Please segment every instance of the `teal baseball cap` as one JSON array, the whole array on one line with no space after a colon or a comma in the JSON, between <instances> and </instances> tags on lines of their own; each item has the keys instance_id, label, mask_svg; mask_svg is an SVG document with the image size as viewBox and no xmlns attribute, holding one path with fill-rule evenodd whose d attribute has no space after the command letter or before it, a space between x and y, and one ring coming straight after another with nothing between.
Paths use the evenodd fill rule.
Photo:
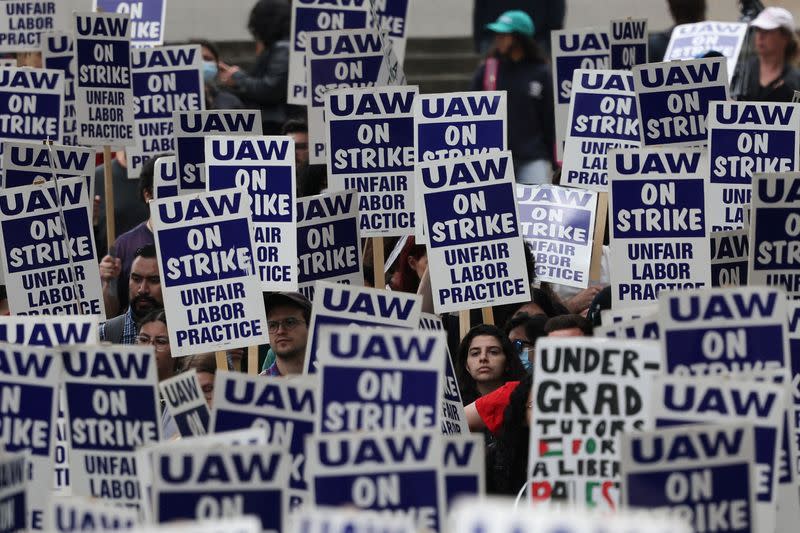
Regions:
<instances>
[{"instance_id":1,"label":"teal baseball cap","mask_svg":"<svg viewBox=\"0 0 800 533\"><path fill-rule=\"evenodd\" d=\"M534 25L532 20L528 14L520 10L511 10L503 13L496 21L486 25L487 30L497 33L517 33L531 37L534 35Z\"/></svg>"}]
</instances>

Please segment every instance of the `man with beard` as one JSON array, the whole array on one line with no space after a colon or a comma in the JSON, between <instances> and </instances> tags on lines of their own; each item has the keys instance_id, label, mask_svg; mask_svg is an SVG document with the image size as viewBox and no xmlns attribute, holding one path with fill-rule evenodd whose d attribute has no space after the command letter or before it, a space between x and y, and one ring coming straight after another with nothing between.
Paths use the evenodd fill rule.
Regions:
<instances>
[{"instance_id":1,"label":"man with beard","mask_svg":"<svg viewBox=\"0 0 800 533\"><path fill-rule=\"evenodd\" d=\"M154 245L147 245L136 250L129 277L129 306L125 313L110 320L101 325L99 331L100 339L115 344L135 344L137 322L155 309L163 307L163 301L160 282L160 277Z\"/></svg>"}]
</instances>

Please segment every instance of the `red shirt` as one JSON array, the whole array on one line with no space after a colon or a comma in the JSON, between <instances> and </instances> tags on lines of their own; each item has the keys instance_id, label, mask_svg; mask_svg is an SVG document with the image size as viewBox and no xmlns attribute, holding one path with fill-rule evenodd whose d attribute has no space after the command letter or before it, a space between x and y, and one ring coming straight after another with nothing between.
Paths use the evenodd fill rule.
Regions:
<instances>
[{"instance_id":1,"label":"red shirt","mask_svg":"<svg viewBox=\"0 0 800 533\"><path fill-rule=\"evenodd\" d=\"M509 381L497 389L479 398L475 402L475 406L477 411L487 428L495 436L503 424L504 412L510 401L510 396L520 382L518 381Z\"/></svg>"}]
</instances>

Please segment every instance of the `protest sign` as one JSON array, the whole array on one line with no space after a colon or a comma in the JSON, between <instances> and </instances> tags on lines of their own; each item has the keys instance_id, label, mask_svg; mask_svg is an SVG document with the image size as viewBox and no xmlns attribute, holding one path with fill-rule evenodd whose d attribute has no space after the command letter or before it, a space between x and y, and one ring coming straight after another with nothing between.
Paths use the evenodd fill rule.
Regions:
<instances>
[{"instance_id":1,"label":"protest sign","mask_svg":"<svg viewBox=\"0 0 800 533\"><path fill-rule=\"evenodd\" d=\"M54 174L56 179L82 176L88 188L88 195L90 199L94 199L94 184L95 158L94 150L88 148L64 146L52 144L48 145L39 143L7 141L3 143L2 163L3 175L0 181L2 188L11 188L54 180Z\"/></svg>"},{"instance_id":2,"label":"protest sign","mask_svg":"<svg viewBox=\"0 0 800 533\"><path fill-rule=\"evenodd\" d=\"M775 531L777 480L776 466L784 415L787 403L782 386L746 380L674 376L660 375L653 380L651 392L651 418L657 428L677 425L696 424L730 424L738 426L748 423L755 425L755 465L751 472L750 481L756 493L756 519L753 531Z\"/></svg>"},{"instance_id":3,"label":"protest sign","mask_svg":"<svg viewBox=\"0 0 800 533\"><path fill-rule=\"evenodd\" d=\"M131 22L131 41L134 46L158 46L164 43L164 25L167 0L142 0L138 1L122 0L93 0L93 11L102 11L129 14Z\"/></svg>"},{"instance_id":4,"label":"protest sign","mask_svg":"<svg viewBox=\"0 0 800 533\"><path fill-rule=\"evenodd\" d=\"M614 70L629 70L636 65L648 62L648 42L647 19L629 19L612 20L610 24L611 28L609 35L610 68Z\"/></svg>"},{"instance_id":5,"label":"protest sign","mask_svg":"<svg viewBox=\"0 0 800 533\"><path fill-rule=\"evenodd\" d=\"M751 183L753 174L798 171L800 167L797 154L800 147L800 108L792 104L732 102L711 102L708 119L708 134L710 190L711 205L720 206L709 213L709 220L713 231L738 229L744 225L744 208L751 203Z\"/></svg>"},{"instance_id":6,"label":"protest sign","mask_svg":"<svg viewBox=\"0 0 800 533\"><path fill-rule=\"evenodd\" d=\"M138 522L138 514L136 510L119 507L87 499L58 497L50 499L49 505L51 521L46 531L61 533L84 531L104 531L131 530Z\"/></svg>"},{"instance_id":7,"label":"protest sign","mask_svg":"<svg viewBox=\"0 0 800 533\"><path fill-rule=\"evenodd\" d=\"M267 343L266 319L259 279L253 267L253 244L249 209L244 192L220 191L165 199L151 202L150 207L165 309L170 324L169 333L172 357Z\"/></svg>"},{"instance_id":8,"label":"protest sign","mask_svg":"<svg viewBox=\"0 0 800 533\"><path fill-rule=\"evenodd\" d=\"M793 385L792 400L795 411L800 411L800 301L791 300L787 302L788 312L788 326L787 335L789 340L790 356L790 372L789 381ZM792 426L792 442L796 444L800 444L800 417L795 416ZM800 463L796 467L796 474L800 476Z\"/></svg>"},{"instance_id":9,"label":"protest sign","mask_svg":"<svg viewBox=\"0 0 800 533\"><path fill-rule=\"evenodd\" d=\"M714 231L710 232L711 248L711 287L720 287L743 286L747 285L747 264L749 248L748 229L737 229L726 231Z\"/></svg>"},{"instance_id":10,"label":"protest sign","mask_svg":"<svg viewBox=\"0 0 800 533\"><path fill-rule=\"evenodd\" d=\"M29 450L30 473L29 480L32 497L28 501L28 516L27 523L31 529L42 529L46 521L44 495L48 494L53 484L55 437L55 420L57 415L59 382L61 371L61 361L56 352L49 348L0 344L0 430L0 442L8 453Z\"/></svg>"},{"instance_id":11,"label":"protest sign","mask_svg":"<svg viewBox=\"0 0 800 533\"><path fill-rule=\"evenodd\" d=\"M133 101L136 126L135 131L136 145L126 150L128 169L128 178L138 178L143 165L157 153L175 153L175 139L173 135L173 114L179 112L197 111L205 108L205 93L202 72L203 62L200 45L158 47L154 49L133 49L131 55Z\"/></svg>"},{"instance_id":12,"label":"protest sign","mask_svg":"<svg viewBox=\"0 0 800 533\"><path fill-rule=\"evenodd\" d=\"M295 291L297 287L297 268L296 187L294 141L290 136L242 136L238 137L220 136L207 136L205 140L206 165L205 169L207 190L212 191L234 189L249 195L250 217L252 222L255 265L261 284L261 291Z\"/></svg>"},{"instance_id":13,"label":"protest sign","mask_svg":"<svg viewBox=\"0 0 800 533\"><path fill-rule=\"evenodd\" d=\"M754 429L752 425L740 426L710 424L693 427L663 428L658 430L621 435L623 497L625 504L632 508L656 508L666 510L676 518L688 519L694 531L755 532L755 503L752 470L754 466Z\"/></svg>"},{"instance_id":14,"label":"protest sign","mask_svg":"<svg viewBox=\"0 0 800 533\"><path fill-rule=\"evenodd\" d=\"M614 150L610 156L610 195L609 200L610 226L610 276L612 284L612 307L632 306L654 301L662 290L694 288L710 286L710 252L707 191L708 179L703 161L703 150L697 149L658 148Z\"/></svg>"},{"instance_id":15,"label":"protest sign","mask_svg":"<svg viewBox=\"0 0 800 533\"><path fill-rule=\"evenodd\" d=\"M446 339L444 332L378 327L373 328L329 326L319 328L317 340L317 356L320 390L317 396L315 433L350 433L358 431L401 431L439 429Z\"/></svg>"},{"instance_id":16,"label":"protest sign","mask_svg":"<svg viewBox=\"0 0 800 533\"><path fill-rule=\"evenodd\" d=\"M171 447L164 447L153 452L153 497L157 523L186 519L221 518L254 515L260 520L262 532L281 532L288 515L288 500L282 488L287 484L289 469L288 459L281 448L272 446L250 445L233 446L189 444L176 444Z\"/></svg>"},{"instance_id":17,"label":"protest sign","mask_svg":"<svg viewBox=\"0 0 800 533\"><path fill-rule=\"evenodd\" d=\"M206 399L197 376L196 368L187 372L183 372L173 377L159 382L159 389L162 397L166 402L165 407L173 418L182 437L201 436L209 433L209 426L210 414Z\"/></svg>"},{"instance_id":18,"label":"protest sign","mask_svg":"<svg viewBox=\"0 0 800 533\"><path fill-rule=\"evenodd\" d=\"M313 435L308 441L308 468L314 503L318 506L349 506L359 509L382 511L393 516L411 516L417 530L440 531L443 523L444 488L440 468L444 455L442 437L429 431L369 432Z\"/></svg>"},{"instance_id":19,"label":"protest sign","mask_svg":"<svg viewBox=\"0 0 800 533\"><path fill-rule=\"evenodd\" d=\"M647 304L634 307L630 307L610 309L605 309L601 311L601 322L604 326L613 324L624 321L647 317L656 313L658 309L657 302L652 302L651 304Z\"/></svg>"},{"instance_id":20,"label":"protest sign","mask_svg":"<svg viewBox=\"0 0 800 533\"><path fill-rule=\"evenodd\" d=\"M380 533L413 533L417 531L411 518L407 516L392 516L385 513L329 507L312 507L304 510L302 514L295 514L291 519L289 524L288 533Z\"/></svg>"},{"instance_id":21,"label":"protest sign","mask_svg":"<svg viewBox=\"0 0 800 533\"><path fill-rule=\"evenodd\" d=\"M63 72L64 78L64 110L62 124L62 141L65 146L78 146L75 100L75 87L74 48L73 36L71 32L59 31L50 31L43 34L41 51L42 55L42 64L45 69L59 70Z\"/></svg>"},{"instance_id":22,"label":"protest sign","mask_svg":"<svg viewBox=\"0 0 800 533\"><path fill-rule=\"evenodd\" d=\"M641 136L643 146L694 146L705 145L708 141L708 127L707 120L710 103L714 101L725 101L728 96L728 85L724 58L717 57L687 61L638 65L633 68Z\"/></svg>"},{"instance_id":23,"label":"protest sign","mask_svg":"<svg viewBox=\"0 0 800 533\"><path fill-rule=\"evenodd\" d=\"M315 282L320 280L357 286L363 286L362 254L356 192L340 192L300 198L297 201L297 228L298 288L310 301L314 301L314 290Z\"/></svg>"},{"instance_id":24,"label":"protest sign","mask_svg":"<svg viewBox=\"0 0 800 533\"><path fill-rule=\"evenodd\" d=\"M60 70L19 68L0 68L0 141L16 140L21 141L42 141L49 140L61 144L63 131L62 124L64 113L64 74Z\"/></svg>"},{"instance_id":25,"label":"protest sign","mask_svg":"<svg viewBox=\"0 0 800 533\"><path fill-rule=\"evenodd\" d=\"M422 298L414 294L388 291L352 285L336 284L325 281L318 281L315 287L315 298L309 328L309 336L304 363L304 374L315 373L318 356L318 337L321 326L345 326L351 324L361 326L382 326L414 329L418 327L421 312Z\"/></svg>"},{"instance_id":26,"label":"protest sign","mask_svg":"<svg viewBox=\"0 0 800 533\"><path fill-rule=\"evenodd\" d=\"M445 503L449 508L455 500L467 496L481 496L485 494L485 445L483 436L466 434L447 437L443 439L444 452L443 469L445 496Z\"/></svg>"},{"instance_id":27,"label":"protest sign","mask_svg":"<svg viewBox=\"0 0 800 533\"><path fill-rule=\"evenodd\" d=\"M609 150L613 148L640 147L640 123L636 107L633 76L630 72L576 69L572 83L572 96L569 104L568 127L565 140L561 184L568 186L604 192L608 190L607 157Z\"/></svg>"},{"instance_id":28,"label":"protest sign","mask_svg":"<svg viewBox=\"0 0 800 533\"><path fill-rule=\"evenodd\" d=\"M91 203L84 178L60 179L57 186L53 181L42 186L32 185L0 191L0 248L3 252L1 261L11 313L36 315L49 314L97 314L104 320L104 310L91 216Z\"/></svg>"},{"instance_id":29,"label":"protest sign","mask_svg":"<svg viewBox=\"0 0 800 533\"><path fill-rule=\"evenodd\" d=\"M452 359L447 343L445 343L446 357L443 378L443 394L441 404L441 427L443 435L467 435L469 431L461 395L453 366ZM423 312L420 319L419 329L430 331L444 331L444 326L441 319L437 315Z\"/></svg>"},{"instance_id":30,"label":"protest sign","mask_svg":"<svg viewBox=\"0 0 800 533\"><path fill-rule=\"evenodd\" d=\"M26 515L32 492L28 488L27 476L28 454L24 453L10 454L0 450L0 533L12 533L26 530L26 526L29 522Z\"/></svg>"},{"instance_id":31,"label":"protest sign","mask_svg":"<svg viewBox=\"0 0 800 533\"><path fill-rule=\"evenodd\" d=\"M205 519L194 521L181 520L178 524L155 526L151 525L147 526L140 526L130 530L130 533L258 533L262 531L261 524L257 518L252 516L229 518L219 520Z\"/></svg>"},{"instance_id":32,"label":"protest sign","mask_svg":"<svg viewBox=\"0 0 800 533\"><path fill-rule=\"evenodd\" d=\"M728 81L730 82L735 72L739 55L747 33L748 27L747 22L723 22L705 21L696 23L682 24L673 28L666 52L662 61L687 60L696 59L712 51L721 53L726 59L727 65Z\"/></svg>"},{"instance_id":33,"label":"protest sign","mask_svg":"<svg viewBox=\"0 0 800 533\"><path fill-rule=\"evenodd\" d=\"M572 93L573 74L576 69L610 69L609 35L606 30L598 28L588 28L586 29L552 31L550 35L551 41L551 55L553 67L553 87L555 114L556 142L556 156L558 160L562 160L564 156L564 141L566 136L568 112Z\"/></svg>"},{"instance_id":34,"label":"protest sign","mask_svg":"<svg viewBox=\"0 0 800 533\"><path fill-rule=\"evenodd\" d=\"M602 326L594 328L593 333L594 337L608 337L622 339L657 340L660 338L660 328L658 320L656 316L648 316L643 318L639 318L622 321L608 326Z\"/></svg>"},{"instance_id":35,"label":"protest sign","mask_svg":"<svg viewBox=\"0 0 800 533\"><path fill-rule=\"evenodd\" d=\"M311 33L307 53L308 89L309 93L308 114L309 162L313 164L326 164L326 158L325 93L332 89L355 88L389 85L391 80L389 68L391 57L387 57L380 34L374 29L357 29L353 30L323 31Z\"/></svg>"},{"instance_id":36,"label":"protest sign","mask_svg":"<svg viewBox=\"0 0 800 533\"><path fill-rule=\"evenodd\" d=\"M130 16L126 14L94 13L74 13L75 29L74 51L76 64L75 102L79 144L91 146L135 146L134 114L130 46L131 24Z\"/></svg>"},{"instance_id":37,"label":"protest sign","mask_svg":"<svg viewBox=\"0 0 800 533\"><path fill-rule=\"evenodd\" d=\"M40 50L43 41L42 33L66 27L69 23L69 6L64 2L56 0L8 0L3 2L3 8L0 17L0 53L17 52L35 52Z\"/></svg>"},{"instance_id":38,"label":"protest sign","mask_svg":"<svg viewBox=\"0 0 800 533\"><path fill-rule=\"evenodd\" d=\"M415 219L414 212L414 125L413 102L418 92L417 87L380 87L378 88L331 90L326 93L325 113L327 125L326 131L328 180L329 189L333 191L355 190L359 193L360 233L362 237L408 235L414 232Z\"/></svg>"},{"instance_id":39,"label":"protest sign","mask_svg":"<svg viewBox=\"0 0 800 533\"><path fill-rule=\"evenodd\" d=\"M259 110L247 111L201 111L179 112L173 113L174 126L173 133L175 139L176 163L179 181L178 186L179 194L206 190L205 165L205 148L204 137L208 135L261 135L262 131L261 114Z\"/></svg>"},{"instance_id":40,"label":"protest sign","mask_svg":"<svg viewBox=\"0 0 800 533\"><path fill-rule=\"evenodd\" d=\"M618 436L623 432L646 429L650 425L651 379L660 371L661 351L657 342L583 338L541 338L537 341L533 375L532 409L536 416L530 421L529 478L533 479L529 494L534 502L569 503L606 510L617 510L620 504L620 488Z\"/></svg>"},{"instance_id":41,"label":"protest sign","mask_svg":"<svg viewBox=\"0 0 800 533\"><path fill-rule=\"evenodd\" d=\"M751 285L764 285L783 288L791 298L800 298L800 272L797 267L800 262L800 211L800 173L782 173L778 174L757 174L753 176L752 221L749 228L748 281Z\"/></svg>"},{"instance_id":42,"label":"protest sign","mask_svg":"<svg viewBox=\"0 0 800 533\"><path fill-rule=\"evenodd\" d=\"M306 439L314 431L315 396L319 385L314 378L269 379L232 372L219 372L216 379L211 424L212 431L217 434L243 428L258 428L266 434L267 443L287 450L290 462L290 477L285 489L291 510L308 500L308 487L306 473Z\"/></svg>"},{"instance_id":43,"label":"protest sign","mask_svg":"<svg viewBox=\"0 0 800 533\"><path fill-rule=\"evenodd\" d=\"M178 179L176 161L176 156L162 156L157 159L154 165L153 186L153 198L156 200L178 196Z\"/></svg>"},{"instance_id":44,"label":"protest sign","mask_svg":"<svg viewBox=\"0 0 800 533\"><path fill-rule=\"evenodd\" d=\"M370 21L368 25L378 27L380 31L388 37L391 43L391 47L396 57L399 64L403 64L405 55L407 34L407 21L411 0L371 0Z\"/></svg>"},{"instance_id":45,"label":"protest sign","mask_svg":"<svg viewBox=\"0 0 800 533\"><path fill-rule=\"evenodd\" d=\"M73 494L111 501L136 508L141 500L135 452L136 448L160 441L161 429L157 386L156 361L152 346L84 346L72 348L64 352L64 383L69 434L71 483Z\"/></svg>"},{"instance_id":46,"label":"protest sign","mask_svg":"<svg viewBox=\"0 0 800 533\"><path fill-rule=\"evenodd\" d=\"M291 39L292 43L289 50L288 89L287 103L297 105L307 105L309 102L307 90L307 56L306 52L311 33L326 30L341 30L367 27L367 14L370 4L369 0L292 0Z\"/></svg>"},{"instance_id":47,"label":"protest sign","mask_svg":"<svg viewBox=\"0 0 800 533\"><path fill-rule=\"evenodd\" d=\"M431 285L435 313L439 313L530 301L530 288L514 188L513 160L510 152L493 152L485 155L421 162L417 166L419 178L417 185L422 195L429 244L428 251Z\"/></svg>"},{"instance_id":48,"label":"protest sign","mask_svg":"<svg viewBox=\"0 0 800 533\"><path fill-rule=\"evenodd\" d=\"M696 291L676 291L664 294L659 300L659 321L665 358L665 372L686 375L714 375L730 373L783 370L789 374L790 358L786 326L787 308L785 294L779 290L762 287L737 287L733 288L715 288Z\"/></svg>"},{"instance_id":49,"label":"protest sign","mask_svg":"<svg viewBox=\"0 0 800 533\"><path fill-rule=\"evenodd\" d=\"M516 185L516 196L520 219L519 224L524 238L530 245L536 267L536 280L582 288L588 287L597 201L597 194L591 191L583 191L550 185L534 186Z\"/></svg>"}]
</instances>

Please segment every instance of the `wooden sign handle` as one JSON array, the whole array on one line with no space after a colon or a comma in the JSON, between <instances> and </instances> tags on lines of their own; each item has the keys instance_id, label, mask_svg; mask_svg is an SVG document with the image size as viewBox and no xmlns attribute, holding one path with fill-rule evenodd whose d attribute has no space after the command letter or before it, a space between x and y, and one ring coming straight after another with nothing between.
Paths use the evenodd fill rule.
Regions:
<instances>
[{"instance_id":1,"label":"wooden sign handle","mask_svg":"<svg viewBox=\"0 0 800 533\"><path fill-rule=\"evenodd\" d=\"M482 315L482 319L484 324L493 325L495 324L494 320L493 309L492 307L484 307L481 309Z\"/></svg>"},{"instance_id":2,"label":"wooden sign handle","mask_svg":"<svg viewBox=\"0 0 800 533\"><path fill-rule=\"evenodd\" d=\"M258 346L250 346L247 348L248 374L251 375L259 375L258 362Z\"/></svg>"},{"instance_id":3,"label":"wooden sign handle","mask_svg":"<svg viewBox=\"0 0 800 533\"><path fill-rule=\"evenodd\" d=\"M218 371L228 371L227 352L225 351L216 351L215 356L217 368Z\"/></svg>"},{"instance_id":4,"label":"wooden sign handle","mask_svg":"<svg viewBox=\"0 0 800 533\"><path fill-rule=\"evenodd\" d=\"M471 326L470 314L470 310L460 310L459 313L459 337L463 339L469 331Z\"/></svg>"},{"instance_id":5,"label":"wooden sign handle","mask_svg":"<svg viewBox=\"0 0 800 533\"><path fill-rule=\"evenodd\" d=\"M608 211L608 192L600 192L598 195L594 233L594 239L592 251L592 257L590 269L590 284L599 280L601 276L602 264L603 243L605 235L605 229Z\"/></svg>"},{"instance_id":6,"label":"wooden sign handle","mask_svg":"<svg viewBox=\"0 0 800 533\"><path fill-rule=\"evenodd\" d=\"M115 241L115 217L112 163L111 159L112 155L110 146L106 145L103 149L104 183L105 199L106 229L107 245L107 251L110 252Z\"/></svg>"},{"instance_id":7,"label":"wooden sign handle","mask_svg":"<svg viewBox=\"0 0 800 533\"><path fill-rule=\"evenodd\" d=\"M373 237L372 240L373 264L373 284L374 288L381 289L385 289L384 267L385 269L384 248L384 241L383 237Z\"/></svg>"}]
</instances>

